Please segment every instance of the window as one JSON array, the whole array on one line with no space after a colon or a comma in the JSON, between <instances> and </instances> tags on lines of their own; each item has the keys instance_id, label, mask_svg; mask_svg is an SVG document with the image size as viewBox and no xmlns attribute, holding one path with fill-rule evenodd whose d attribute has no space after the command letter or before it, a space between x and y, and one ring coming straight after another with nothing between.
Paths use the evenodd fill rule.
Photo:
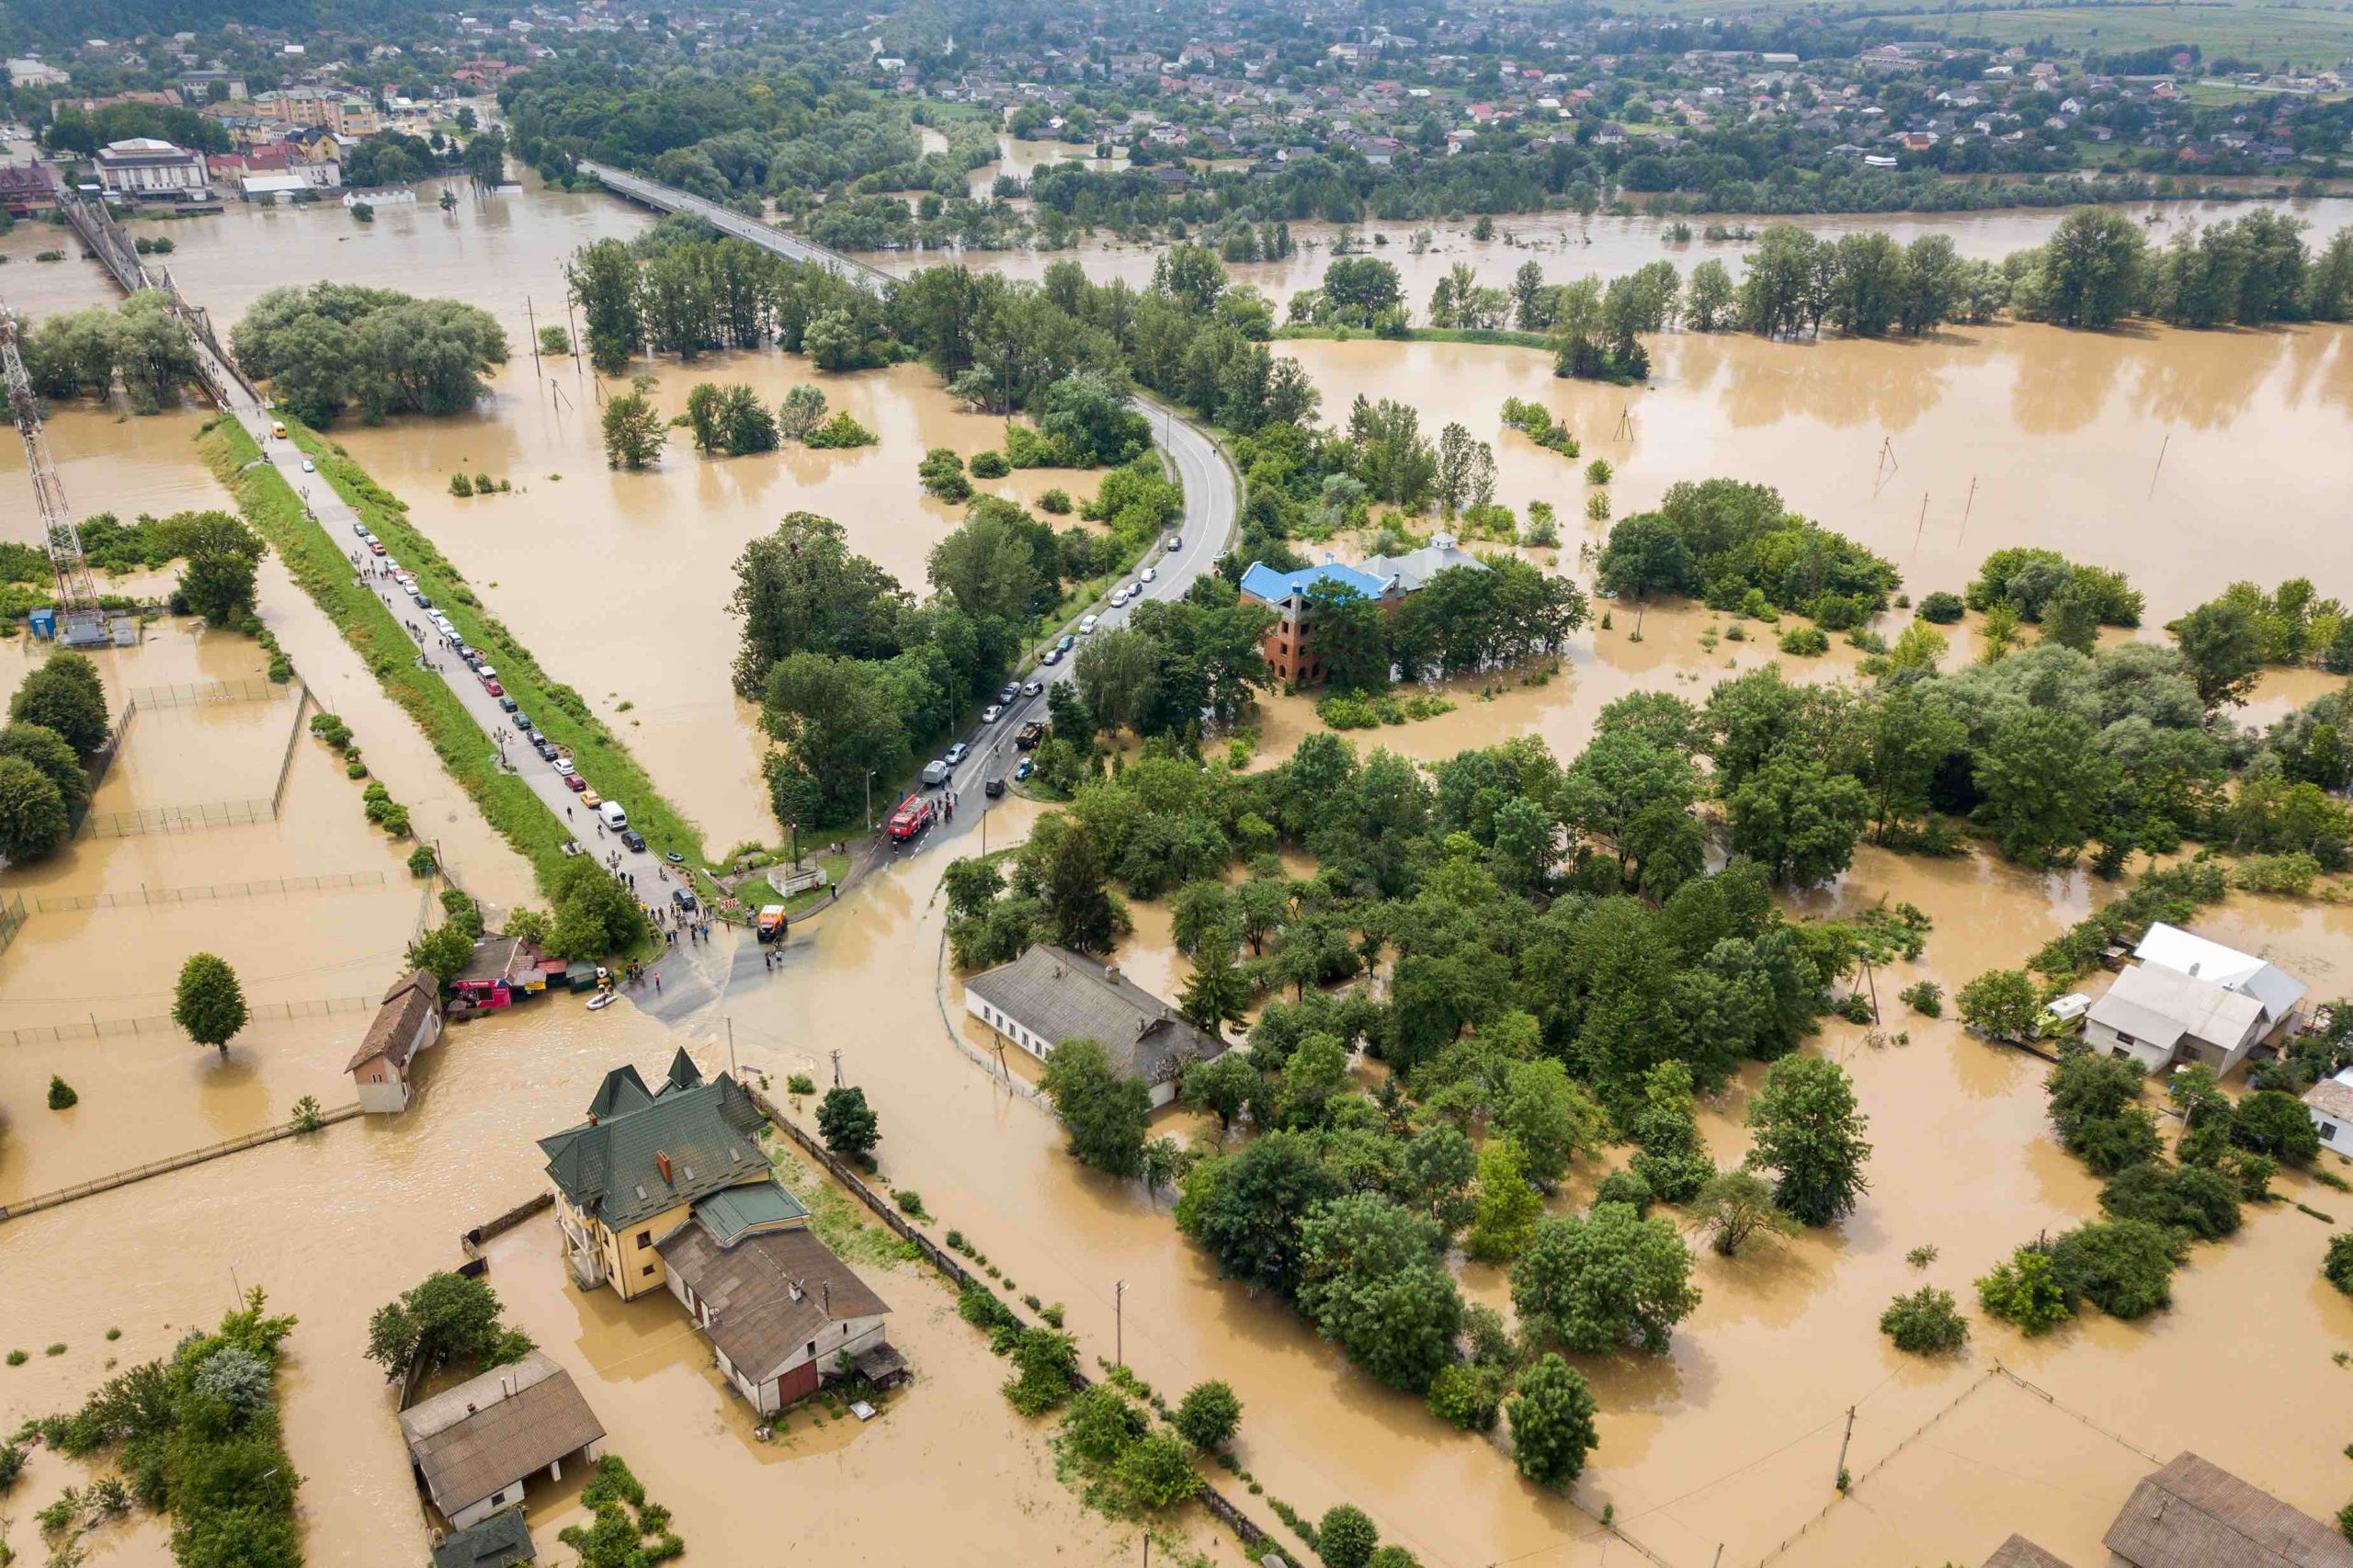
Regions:
<instances>
[{"instance_id":1,"label":"window","mask_svg":"<svg viewBox=\"0 0 2353 1568\"><path fill-rule=\"evenodd\" d=\"M806 1344L804 1353L808 1358L813 1358L817 1345L813 1340Z\"/></svg>"},{"instance_id":2,"label":"window","mask_svg":"<svg viewBox=\"0 0 2353 1568\"><path fill-rule=\"evenodd\" d=\"M645 1248L652 1245L652 1241L650 1230L638 1233L635 1244L638 1248Z\"/></svg>"},{"instance_id":3,"label":"window","mask_svg":"<svg viewBox=\"0 0 2353 1568\"><path fill-rule=\"evenodd\" d=\"M2320 1124L2320 1137L2323 1142L2333 1142L2335 1133L2337 1130L2337 1125L2335 1121L2323 1120Z\"/></svg>"},{"instance_id":4,"label":"window","mask_svg":"<svg viewBox=\"0 0 2353 1568\"><path fill-rule=\"evenodd\" d=\"M641 1277L652 1277L655 1271L655 1266L652 1263L647 1263L642 1268Z\"/></svg>"}]
</instances>

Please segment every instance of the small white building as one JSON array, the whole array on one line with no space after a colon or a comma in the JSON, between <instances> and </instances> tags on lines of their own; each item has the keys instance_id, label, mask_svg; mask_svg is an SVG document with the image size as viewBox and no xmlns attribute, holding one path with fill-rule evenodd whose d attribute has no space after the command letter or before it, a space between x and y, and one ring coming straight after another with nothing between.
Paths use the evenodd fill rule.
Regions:
<instances>
[{"instance_id":1,"label":"small white building","mask_svg":"<svg viewBox=\"0 0 2353 1568\"><path fill-rule=\"evenodd\" d=\"M2086 1016L2085 1040L2096 1049L2136 1061L2151 1073L2184 1061L2206 1064L2221 1077L2236 1069L2256 1047L2274 1045L2297 1026L2307 987L2268 962L2162 922L2154 924L2133 952L2138 963L2125 970Z\"/></svg>"},{"instance_id":2,"label":"small white building","mask_svg":"<svg viewBox=\"0 0 2353 1568\"><path fill-rule=\"evenodd\" d=\"M966 1010L996 1033L1042 1062L1062 1043L1081 1038L1099 1042L1112 1069L1145 1083L1154 1108L1174 1101L1184 1066L1219 1055L1227 1048L1222 1039L1200 1028L1112 967L1053 945L1037 944L1008 964L972 977L965 984Z\"/></svg>"},{"instance_id":3,"label":"small white building","mask_svg":"<svg viewBox=\"0 0 2353 1568\"><path fill-rule=\"evenodd\" d=\"M206 201L212 196L206 164L202 154L156 138L132 138L110 142L97 152L95 159L104 189L109 197L129 201L155 200Z\"/></svg>"},{"instance_id":4,"label":"small white building","mask_svg":"<svg viewBox=\"0 0 2353 1568\"><path fill-rule=\"evenodd\" d=\"M2318 1132L2323 1145L2344 1153L2353 1153L2353 1066L2313 1085L2301 1098Z\"/></svg>"},{"instance_id":5,"label":"small white building","mask_svg":"<svg viewBox=\"0 0 2353 1568\"><path fill-rule=\"evenodd\" d=\"M438 1040L443 1024L438 979L421 968L394 984L385 994L364 1039L346 1069L354 1081L362 1111L373 1114L398 1114L404 1109L410 1096L410 1077L415 1058Z\"/></svg>"},{"instance_id":6,"label":"small white building","mask_svg":"<svg viewBox=\"0 0 2353 1568\"><path fill-rule=\"evenodd\" d=\"M402 1436L433 1505L454 1530L463 1530L494 1514L523 1503L526 1480L544 1471L551 1482L561 1480L563 1460L576 1453L589 1465L598 1458L606 1433L568 1374L542 1352L534 1349L518 1361L492 1370L404 1410L397 1418Z\"/></svg>"}]
</instances>

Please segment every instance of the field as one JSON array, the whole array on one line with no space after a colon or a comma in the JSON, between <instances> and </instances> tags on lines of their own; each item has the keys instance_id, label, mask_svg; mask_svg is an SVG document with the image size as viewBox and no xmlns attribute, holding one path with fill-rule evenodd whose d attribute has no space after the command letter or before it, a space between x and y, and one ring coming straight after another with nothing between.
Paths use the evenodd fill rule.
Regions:
<instances>
[{"instance_id":1,"label":"field","mask_svg":"<svg viewBox=\"0 0 2353 1568\"><path fill-rule=\"evenodd\" d=\"M1810 0L1756 0L1730 6L1705 0L1633 0L1617 8L1621 17L1693 19L1745 16L1778 17L1811 17L1832 21L1891 20L1916 17L1918 36L1987 40L2006 46L2048 40L2062 52L2109 51L2177 43L2197 45L2206 57L2234 56L2272 63L2333 65L2353 56L2353 6L2246 4L2076 4L1993 8L1825 5Z\"/></svg>"}]
</instances>

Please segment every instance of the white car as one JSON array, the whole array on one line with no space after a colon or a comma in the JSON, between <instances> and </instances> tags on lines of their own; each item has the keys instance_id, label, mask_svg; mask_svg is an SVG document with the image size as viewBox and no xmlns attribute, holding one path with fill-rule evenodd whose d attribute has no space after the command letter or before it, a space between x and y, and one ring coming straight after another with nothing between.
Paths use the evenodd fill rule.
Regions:
<instances>
[{"instance_id":1,"label":"white car","mask_svg":"<svg viewBox=\"0 0 2353 1568\"><path fill-rule=\"evenodd\" d=\"M1081 636L1091 636L1097 629L1099 618L1094 614L1090 614L1082 619L1077 631Z\"/></svg>"},{"instance_id":2,"label":"white car","mask_svg":"<svg viewBox=\"0 0 2353 1568\"><path fill-rule=\"evenodd\" d=\"M551 764L559 774L569 775L576 771L571 754L559 752Z\"/></svg>"},{"instance_id":3,"label":"white car","mask_svg":"<svg viewBox=\"0 0 2353 1568\"><path fill-rule=\"evenodd\" d=\"M944 755L944 759L951 768L961 764L970 753L970 746L963 742L952 744Z\"/></svg>"},{"instance_id":4,"label":"white car","mask_svg":"<svg viewBox=\"0 0 2353 1568\"><path fill-rule=\"evenodd\" d=\"M1130 597L1128 587L1122 586L1116 589L1110 594L1108 603L1111 608L1116 608L1124 607Z\"/></svg>"},{"instance_id":5,"label":"white car","mask_svg":"<svg viewBox=\"0 0 2353 1568\"><path fill-rule=\"evenodd\" d=\"M308 473L315 472L315 466L313 460L306 459L301 462L301 472Z\"/></svg>"},{"instance_id":6,"label":"white car","mask_svg":"<svg viewBox=\"0 0 2353 1568\"><path fill-rule=\"evenodd\" d=\"M1041 682L1033 679L1022 687L1021 691L1024 696L1033 698L1040 694L1044 688Z\"/></svg>"},{"instance_id":7,"label":"white car","mask_svg":"<svg viewBox=\"0 0 2353 1568\"><path fill-rule=\"evenodd\" d=\"M1141 582L1149 583L1156 581L1156 568L1146 567L1140 574Z\"/></svg>"},{"instance_id":8,"label":"white car","mask_svg":"<svg viewBox=\"0 0 2353 1568\"><path fill-rule=\"evenodd\" d=\"M994 724L1002 714L1002 708L995 703L985 707L981 715L981 723L985 724Z\"/></svg>"}]
</instances>

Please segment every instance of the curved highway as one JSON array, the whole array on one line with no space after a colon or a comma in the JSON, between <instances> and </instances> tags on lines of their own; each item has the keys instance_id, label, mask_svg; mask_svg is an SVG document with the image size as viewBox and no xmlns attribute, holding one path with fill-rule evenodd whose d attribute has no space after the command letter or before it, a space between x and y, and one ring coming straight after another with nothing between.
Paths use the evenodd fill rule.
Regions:
<instances>
[{"instance_id":1,"label":"curved highway","mask_svg":"<svg viewBox=\"0 0 2353 1568\"><path fill-rule=\"evenodd\" d=\"M1180 542L1173 551L1156 543L1138 564L1155 572L1137 597L1178 598L1227 551L1239 517L1239 481L1216 438L1157 400L1139 393L1132 401L1152 421L1154 441L1184 487L1183 522L1170 532ZM585 160L577 166L615 193L664 211L696 216L719 230L793 260L824 266L836 275L879 292L894 280L890 274L684 190ZM1044 685L1072 677L1075 656L1027 671L1018 678L1041 687L1036 695L1018 695L994 723L972 725L952 737L972 748L948 787L956 795L956 819L938 823L918 845L948 841L979 830L991 802L984 795L985 781L1008 776L1018 758L1012 739L1023 722L1045 717ZM1107 597L1080 608L1079 618L1094 612L1103 629L1122 624L1129 610L1110 608ZM883 822L891 806L876 801L876 821ZM1121 581L1139 584L1132 574Z\"/></svg>"}]
</instances>

